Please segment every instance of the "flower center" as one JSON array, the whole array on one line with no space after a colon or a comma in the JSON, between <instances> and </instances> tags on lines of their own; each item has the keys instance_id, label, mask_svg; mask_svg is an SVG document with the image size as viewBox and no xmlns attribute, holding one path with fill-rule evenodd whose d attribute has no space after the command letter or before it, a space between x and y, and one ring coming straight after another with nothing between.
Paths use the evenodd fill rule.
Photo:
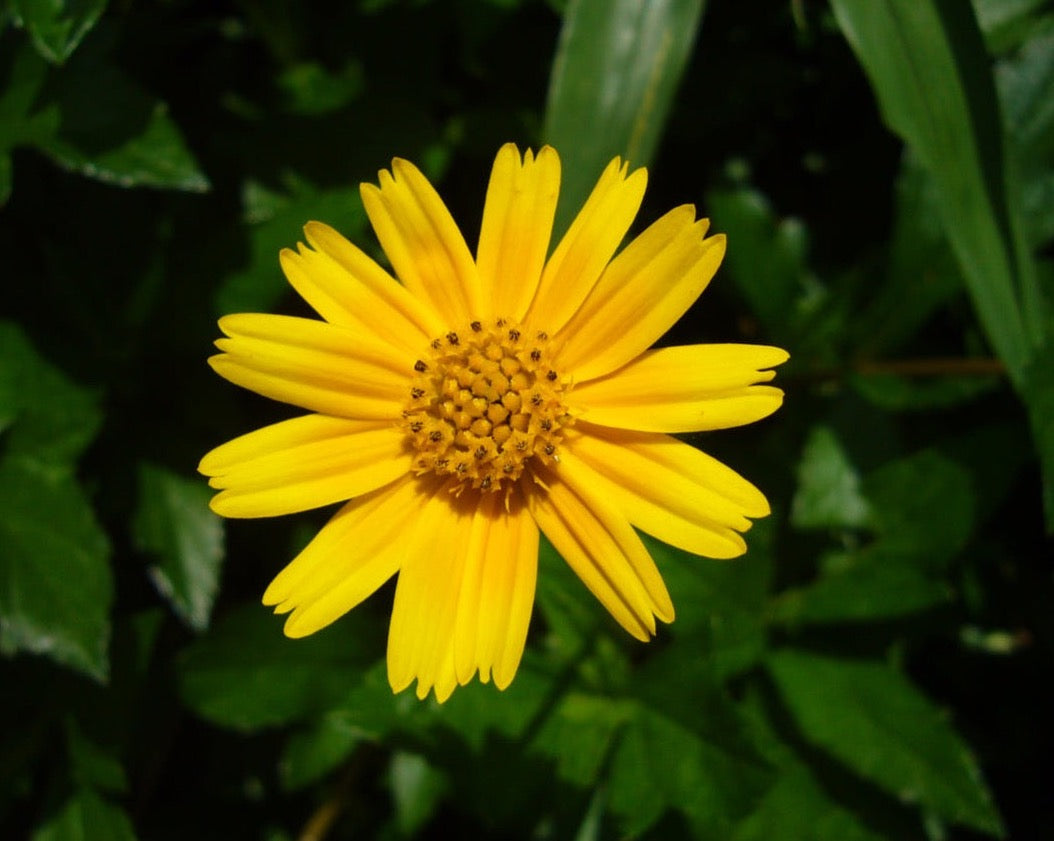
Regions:
<instances>
[{"instance_id":1,"label":"flower center","mask_svg":"<svg viewBox=\"0 0 1054 841\"><path fill-rule=\"evenodd\" d=\"M548 335L543 332L529 333L516 323L500 318L492 323L473 321L467 330L449 333L432 341L430 358L416 361L409 403L403 413L404 423L417 454L413 467L419 476L430 471L457 480L452 489L459 494L467 487L494 492L520 478L528 461L536 457L546 464L558 459L556 451L562 436L561 429L571 422L561 400L566 385L551 364Z\"/></svg>"}]
</instances>

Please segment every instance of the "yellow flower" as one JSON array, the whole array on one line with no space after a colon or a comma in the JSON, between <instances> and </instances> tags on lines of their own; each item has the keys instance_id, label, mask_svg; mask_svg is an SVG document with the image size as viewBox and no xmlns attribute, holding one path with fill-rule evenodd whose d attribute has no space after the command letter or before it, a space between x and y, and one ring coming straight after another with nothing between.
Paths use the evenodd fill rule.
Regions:
<instances>
[{"instance_id":1,"label":"yellow flower","mask_svg":"<svg viewBox=\"0 0 1054 841\"><path fill-rule=\"evenodd\" d=\"M490 178L475 260L437 192L411 163L399 159L360 190L367 214L399 281L324 223L312 222L304 228L308 245L280 253L287 280L324 320L257 314L224 316L212 368L235 384L311 412L237 438L205 455L199 468L219 491L211 507L226 517L261 517L297 512L349 499L307 547L273 580L262 600L288 616L284 633L299 638L330 624L398 573L387 651L389 682L396 693L417 680L417 696L444 699L476 674L503 689L511 682L522 656L534 597L540 530L621 626L642 641L675 616L670 596L635 527L683 550L717 559L739 556L746 548L740 533L770 511L763 494L731 469L668 434L733 427L766 417L781 405L782 391L764 384L788 355L779 348L740 344L694 345L648 350L702 293L724 256L724 235L705 237L708 226L689 204L666 213L614 256L642 202L647 172L612 160L568 231L547 259L560 178L560 158L549 146L523 156L509 143L498 152Z\"/></svg>"}]
</instances>

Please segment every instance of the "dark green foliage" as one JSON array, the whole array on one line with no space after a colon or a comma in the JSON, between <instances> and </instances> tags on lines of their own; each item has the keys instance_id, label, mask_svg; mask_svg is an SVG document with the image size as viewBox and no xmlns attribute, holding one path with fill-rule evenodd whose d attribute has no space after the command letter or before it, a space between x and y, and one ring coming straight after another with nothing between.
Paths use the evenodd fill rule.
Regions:
<instances>
[{"instance_id":1,"label":"dark green foliage","mask_svg":"<svg viewBox=\"0 0 1054 841\"><path fill-rule=\"evenodd\" d=\"M705 841L931 841L1054 836L1050 789L1053 635L1050 524L1054 522L1054 382L1049 361L1054 290L1054 11L1043 0L836 0L832 3L405 0L130 3L12 0L0 6L0 709L0 837L52 841L345 838L698 839ZM557 143L565 169L559 223L565 226L611 154L651 168L639 228L673 206L695 202L730 243L714 285L663 342L742 341L779 344L792 354L776 380L788 393L781 412L752 427L687 438L740 471L766 493L774 512L748 532L749 553L733 562L699 559L646 538L675 602L678 618L647 647L627 638L543 540L536 607L523 665L506 692L473 682L442 705L389 691L384 659L391 586L315 637L288 641L260 597L268 582L324 522L326 513L224 524L206 508L210 490L194 469L207 449L293 412L222 383L205 365L220 314L239 311L307 312L280 275L278 255L312 218L329 223L379 258L356 188L397 156L414 159L437 185L474 247L490 159L505 141Z\"/></svg>"}]
</instances>

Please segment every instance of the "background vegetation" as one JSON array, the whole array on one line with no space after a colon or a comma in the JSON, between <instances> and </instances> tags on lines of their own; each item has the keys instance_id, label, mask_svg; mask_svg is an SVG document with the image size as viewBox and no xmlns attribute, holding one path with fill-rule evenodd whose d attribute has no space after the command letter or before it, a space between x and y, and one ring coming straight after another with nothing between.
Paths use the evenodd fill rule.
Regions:
<instances>
[{"instance_id":1,"label":"background vegetation","mask_svg":"<svg viewBox=\"0 0 1054 841\"><path fill-rule=\"evenodd\" d=\"M1046 530L1054 523L1054 377L1050 360L1054 194L1054 9L1039 0L712 0L591 0L361 0L357 2L6 0L0 10L0 576L0 836L36 840L462 838L846 841L1052 837L1052 553ZM670 340L771 342L790 349L784 410L756 426L691 439L759 484L774 504L742 560L715 563L652 545L678 608L678 620L647 647L628 639L547 547L525 663L508 692L471 684L442 706L390 694L382 666L391 588L314 638L289 642L258 596L327 514L223 524L206 509L208 490L193 468L207 449L290 412L221 382L204 364L220 313L259 310L304 312L281 277L276 256L311 218L325 221L376 252L356 191L396 154L422 164L472 241L493 153L506 141L556 144L565 163L564 224L609 156L621 152L652 171L641 224L679 203L696 202L730 240L719 277Z\"/></svg>"}]
</instances>

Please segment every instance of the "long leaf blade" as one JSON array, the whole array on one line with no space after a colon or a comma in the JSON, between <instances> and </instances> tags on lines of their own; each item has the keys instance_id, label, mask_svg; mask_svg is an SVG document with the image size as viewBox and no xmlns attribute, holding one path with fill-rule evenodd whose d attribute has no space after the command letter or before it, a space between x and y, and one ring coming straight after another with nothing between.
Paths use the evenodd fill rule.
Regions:
<instances>
[{"instance_id":1,"label":"long leaf blade","mask_svg":"<svg viewBox=\"0 0 1054 841\"><path fill-rule=\"evenodd\" d=\"M970 4L932 0L832 0L837 19L870 80L887 124L912 147L936 184L945 230L958 260L981 323L1017 383L1042 334L1042 319L1032 269L1018 242L1016 214L1008 197L1006 162L999 109L987 55Z\"/></svg>"},{"instance_id":2,"label":"long leaf blade","mask_svg":"<svg viewBox=\"0 0 1054 841\"><path fill-rule=\"evenodd\" d=\"M550 82L545 123L545 139L559 151L563 164L563 181L555 231L563 231L583 202L598 175L611 158L621 155L635 167L648 165L659 140L673 96L694 43L704 0L657 0L645 3L634 0L572 0L568 5Z\"/></svg>"}]
</instances>

